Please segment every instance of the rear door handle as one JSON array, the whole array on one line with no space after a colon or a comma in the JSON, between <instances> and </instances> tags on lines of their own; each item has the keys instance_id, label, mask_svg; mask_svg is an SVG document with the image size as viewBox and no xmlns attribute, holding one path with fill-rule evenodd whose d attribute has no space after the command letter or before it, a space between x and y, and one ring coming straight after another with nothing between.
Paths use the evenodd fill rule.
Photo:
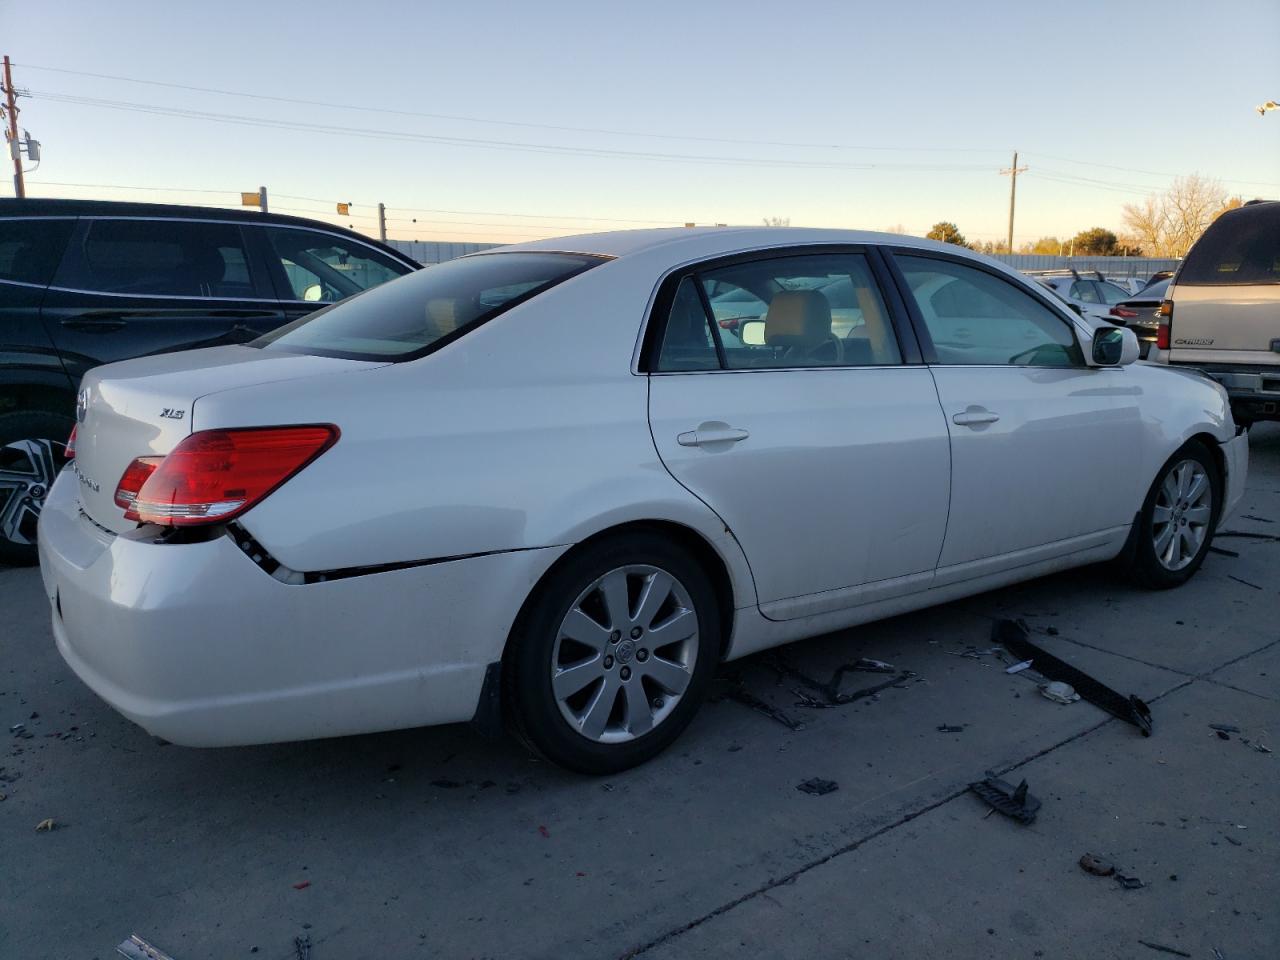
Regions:
<instances>
[{"instance_id":1,"label":"rear door handle","mask_svg":"<svg viewBox=\"0 0 1280 960\"><path fill-rule=\"evenodd\" d=\"M999 420L999 415L990 411L979 408L971 408L963 412L953 415L952 420L956 425L967 426L978 426L993 423Z\"/></svg>"},{"instance_id":2,"label":"rear door handle","mask_svg":"<svg viewBox=\"0 0 1280 960\"><path fill-rule=\"evenodd\" d=\"M707 425L700 426L697 430L680 433L677 438L677 442L683 446L703 446L719 443L736 443L749 437L749 432L744 429L733 428L726 425Z\"/></svg>"}]
</instances>

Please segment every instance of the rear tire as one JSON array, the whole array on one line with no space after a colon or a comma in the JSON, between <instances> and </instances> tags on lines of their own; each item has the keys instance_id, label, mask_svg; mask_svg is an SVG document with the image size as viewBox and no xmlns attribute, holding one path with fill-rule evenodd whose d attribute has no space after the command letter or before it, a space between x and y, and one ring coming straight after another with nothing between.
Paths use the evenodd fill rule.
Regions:
<instances>
[{"instance_id":1,"label":"rear tire","mask_svg":"<svg viewBox=\"0 0 1280 960\"><path fill-rule=\"evenodd\" d=\"M515 734L537 753L570 770L599 775L621 771L651 759L672 743L692 720L712 678L721 648L721 620L712 583L695 560L668 539L652 532L637 532L585 546L555 568L533 596L512 633L504 663L504 712Z\"/></svg>"},{"instance_id":2,"label":"rear tire","mask_svg":"<svg viewBox=\"0 0 1280 960\"><path fill-rule=\"evenodd\" d=\"M1176 452L1162 467L1154 480L1132 532L1133 546L1129 574L1135 582L1150 589L1169 589L1186 583L1201 566L1211 544L1222 501L1222 479L1212 454L1201 442L1190 441Z\"/></svg>"},{"instance_id":3,"label":"rear tire","mask_svg":"<svg viewBox=\"0 0 1280 960\"><path fill-rule=\"evenodd\" d=\"M70 418L57 414L39 411L0 414L0 564L29 565L37 561L36 537L37 523L46 495L64 462L65 443L74 425Z\"/></svg>"}]
</instances>

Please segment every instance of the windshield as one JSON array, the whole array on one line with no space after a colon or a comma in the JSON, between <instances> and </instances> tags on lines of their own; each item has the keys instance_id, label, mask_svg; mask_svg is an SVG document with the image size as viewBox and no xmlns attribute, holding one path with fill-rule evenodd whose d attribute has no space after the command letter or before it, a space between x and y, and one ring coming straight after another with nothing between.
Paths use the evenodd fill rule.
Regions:
<instances>
[{"instance_id":1,"label":"windshield","mask_svg":"<svg viewBox=\"0 0 1280 960\"><path fill-rule=\"evenodd\" d=\"M459 337L480 324L603 261L600 257L576 254L514 252L473 255L423 269L319 311L256 340L254 345L267 349L366 360L404 361L419 357Z\"/></svg>"}]
</instances>

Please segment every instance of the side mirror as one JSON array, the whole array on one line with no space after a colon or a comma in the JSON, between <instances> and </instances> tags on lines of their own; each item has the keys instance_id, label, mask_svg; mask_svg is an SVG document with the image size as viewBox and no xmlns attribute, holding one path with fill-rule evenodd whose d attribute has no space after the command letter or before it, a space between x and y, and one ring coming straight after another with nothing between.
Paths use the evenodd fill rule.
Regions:
<instances>
[{"instance_id":1,"label":"side mirror","mask_svg":"<svg viewBox=\"0 0 1280 960\"><path fill-rule=\"evenodd\" d=\"M309 302L318 302L322 300L323 292L321 285L318 283L314 283L305 288L303 295L303 300Z\"/></svg>"},{"instance_id":2,"label":"side mirror","mask_svg":"<svg viewBox=\"0 0 1280 960\"><path fill-rule=\"evenodd\" d=\"M1076 315L1080 316L1084 315L1083 309L1078 303L1070 302L1069 301L1068 306Z\"/></svg>"},{"instance_id":3,"label":"side mirror","mask_svg":"<svg viewBox=\"0 0 1280 960\"><path fill-rule=\"evenodd\" d=\"M749 345L765 345L765 319L751 319L740 322L738 329L738 335L742 343Z\"/></svg>"},{"instance_id":4,"label":"side mirror","mask_svg":"<svg viewBox=\"0 0 1280 960\"><path fill-rule=\"evenodd\" d=\"M1140 346L1135 333L1130 329L1111 326L1103 326L1094 331L1091 347L1092 365L1099 366L1121 366L1133 363L1140 357Z\"/></svg>"}]
</instances>

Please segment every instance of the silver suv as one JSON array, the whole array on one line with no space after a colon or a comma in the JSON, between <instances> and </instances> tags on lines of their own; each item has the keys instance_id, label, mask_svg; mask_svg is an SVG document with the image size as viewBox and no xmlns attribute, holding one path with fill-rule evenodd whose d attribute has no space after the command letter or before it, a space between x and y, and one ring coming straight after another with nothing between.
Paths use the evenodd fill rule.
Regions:
<instances>
[{"instance_id":1,"label":"silver suv","mask_svg":"<svg viewBox=\"0 0 1280 960\"><path fill-rule=\"evenodd\" d=\"M1157 347L1149 356L1150 361L1198 368L1228 389L1236 422L1244 425L1263 420L1280 420L1280 201L1254 201L1220 216L1189 251L1161 305Z\"/></svg>"}]
</instances>

